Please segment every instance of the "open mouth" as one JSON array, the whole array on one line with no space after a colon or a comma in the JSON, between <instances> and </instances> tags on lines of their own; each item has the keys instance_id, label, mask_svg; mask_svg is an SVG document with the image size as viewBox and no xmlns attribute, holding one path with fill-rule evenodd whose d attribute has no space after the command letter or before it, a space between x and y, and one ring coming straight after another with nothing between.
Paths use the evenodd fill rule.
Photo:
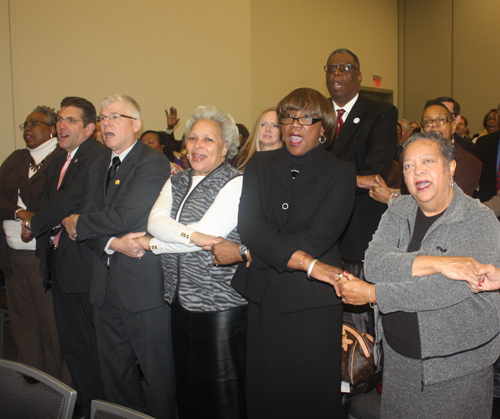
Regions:
<instances>
[{"instance_id":1,"label":"open mouth","mask_svg":"<svg viewBox=\"0 0 500 419\"><path fill-rule=\"evenodd\" d=\"M423 191L430 187L431 183L430 181L423 180L421 181L416 182L416 187L418 191Z\"/></svg>"},{"instance_id":2,"label":"open mouth","mask_svg":"<svg viewBox=\"0 0 500 419\"><path fill-rule=\"evenodd\" d=\"M294 133L289 136L290 145L295 146L299 145L302 142L303 138L303 137L298 134Z\"/></svg>"}]
</instances>

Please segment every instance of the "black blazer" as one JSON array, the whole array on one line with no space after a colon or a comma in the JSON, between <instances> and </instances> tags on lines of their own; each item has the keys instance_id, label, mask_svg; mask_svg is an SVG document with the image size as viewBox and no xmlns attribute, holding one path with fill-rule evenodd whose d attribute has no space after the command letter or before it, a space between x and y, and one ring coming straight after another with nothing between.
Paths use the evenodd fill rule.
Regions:
<instances>
[{"instance_id":1,"label":"black blazer","mask_svg":"<svg viewBox=\"0 0 500 419\"><path fill-rule=\"evenodd\" d=\"M386 181L392 165L392 161L397 148L397 124L398 112L394 105L384 102L372 100L359 96L342 128L338 138L335 138L331 147L331 151L334 155L354 164L357 176L380 174ZM364 253L374 233L387 206L376 201L368 196L369 189L357 188L354 208L352 216L340 244L343 258L352 261L360 261L364 259Z\"/></svg>"},{"instance_id":2,"label":"black blazer","mask_svg":"<svg viewBox=\"0 0 500 419\"><path fill-rule=\"evenodd\" d=\"M79 147L67 169L59 189L57 190L60 172L66 161L67 153L61 153L50 166L47 173L47 179L38 206L35 216L31 219L31 229L37 240L37 255L40 260L40 272L46 285L49 273L48 254L52 229L60 224L64 218L78 211L82 204L83 184L88 170L88 166L95 157L106 152L107 148L92 137L88 137ZM65 293L77 293L90 291L91 274L89 269L92 264L92 253L89 247L82 243L71 241L64 230L59 240L57 253L53 260L56 266L52 266L52 273L58 275L54 278Z\"/></svg>"},{"instance_id":3,"label":"black blazer","mask_svg":"<svg viewBox=\"0 0 500 419\"><path fill-rule=\"evenodd\" d=\"M497 169L496 165L498 149L500 138L500 131L498 131L478 138L476 144L478 153L477 156L482 162L482 169L479 181L479 191L475 192L474 197L479 198L483 202L487 201L496 195Z\"/></svg>"},{"instance_id":4,"label":"black blazer","mask_svg":"<svg viewBox=\"0 0 500 419\"><path fill-rule=\"evenodd\" d=\"M248 269L241 263L233 279L233 287L252 302L260 303L268 279L279 283L281 296L281 312L288 312L340 303L331 285L318 281L307 281L305 272L291 270L285 267L294 251L302 250L328 264L341 267L342 263L338 246L338 241L348 221L353 206L356 184L354 171L351 164L342 161L326 151L323 147L318 147L294 181L291 176L290 155L287 149L256 153L245 168L238 218L238 227L243 243L249 247L253 262Z\"/></svg>"},{"instance_id":5,"label":"black blazer","mask_svg":"<svg viewBox=\"0 0 500 419\"><path fill-rule=\"evenodd\" d=\"M163 295L163 276L160 257L148 251L141 259L128 257L118 251L109 256L103 251L110 237L121 237L131 232L146 232L148 215L162 188L170 174L170 163L165 155L137 141L120 166L106 193L106 179L111 160L111 150L95 159L90 168L90 172L85 184L83 200L86 204L82 211L77 223L77 239L86 242L94 251L92 280L90 297L92 304L102 307L106 290L108 274L124 307L131 312L135 312L153 309L166 304Z\"/></svg>"}]
</instances>

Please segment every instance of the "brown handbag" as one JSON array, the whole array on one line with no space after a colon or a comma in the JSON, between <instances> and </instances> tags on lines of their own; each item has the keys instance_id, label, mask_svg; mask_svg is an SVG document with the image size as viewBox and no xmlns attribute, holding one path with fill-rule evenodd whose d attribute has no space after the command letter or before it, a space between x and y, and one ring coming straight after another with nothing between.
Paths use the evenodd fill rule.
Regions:
<instances>
[{"instance_id":1,"label":"brown handbag","mask_svg":"<svg viewBox=\"0 0 500 419\"><path fill-rule=\"evenodd\" d=\"M374 339L370 334L359 332L356 328L344 323L342 331L342 359L341 374L342 380L354 385L373 376L376 370L374 362L373 350L374 344Z\"/></svg>"}]
</instances>

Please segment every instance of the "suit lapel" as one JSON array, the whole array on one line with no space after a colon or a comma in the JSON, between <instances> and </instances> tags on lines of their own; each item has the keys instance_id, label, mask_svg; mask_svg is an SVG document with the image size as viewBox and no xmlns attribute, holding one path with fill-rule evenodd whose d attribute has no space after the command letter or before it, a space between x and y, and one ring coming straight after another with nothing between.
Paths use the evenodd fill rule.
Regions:
<instances>
[{"instance_id":1,"label":"suit lapel","mask_svg":"<svg viewBox=\"0 0 500 419\"><path fill-rule=\"evenodd\" d=\"M353 138L353 133L358 127L360 122L362 122L365 116L366 111L364 98L360 95L353 107L349 113L346 121L345 121L338 138L335 138L333 144L332 149L333 155L338 155L339 151Z\"/></svg>"},{"instance_id":2,"label":"suit lapel","mask_svg":"<svg viewBox=\"0 0 500 419\"><path fill-rule=\"evenodd\" d=\"M71 179L73 172L75 171L80 159L84 156L87 151L91 146L93 141L95 141L93 137L89 137L80 145L77 151L73 157L67 169L60 187L63 187L68 180ZM64 162L66 159L68 154L65 154ZM63 166L61 166L58 173L59 173Z\"/></svg>"}]
</instances>

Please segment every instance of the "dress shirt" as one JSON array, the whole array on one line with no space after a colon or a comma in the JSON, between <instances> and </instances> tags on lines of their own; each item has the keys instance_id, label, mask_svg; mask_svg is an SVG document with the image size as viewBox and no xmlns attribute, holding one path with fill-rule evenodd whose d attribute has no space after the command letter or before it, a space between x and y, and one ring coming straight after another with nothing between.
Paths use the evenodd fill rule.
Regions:
<instances>
[{"instance_id":1,"label":"dress shirt","mask_svg":"<svg viewBox=\"0 0 500 419\"><path fill-rule=\"evenodd\" d=\"M357 100L359 96L359 92L356 96L343 107L338 106L332 99L333 106L334 106L335 113L337 116L337 110L342 109L345 111L345 112L342 117L343 122L345 123L349 114Z\"/></svg>"}]
</instances>

